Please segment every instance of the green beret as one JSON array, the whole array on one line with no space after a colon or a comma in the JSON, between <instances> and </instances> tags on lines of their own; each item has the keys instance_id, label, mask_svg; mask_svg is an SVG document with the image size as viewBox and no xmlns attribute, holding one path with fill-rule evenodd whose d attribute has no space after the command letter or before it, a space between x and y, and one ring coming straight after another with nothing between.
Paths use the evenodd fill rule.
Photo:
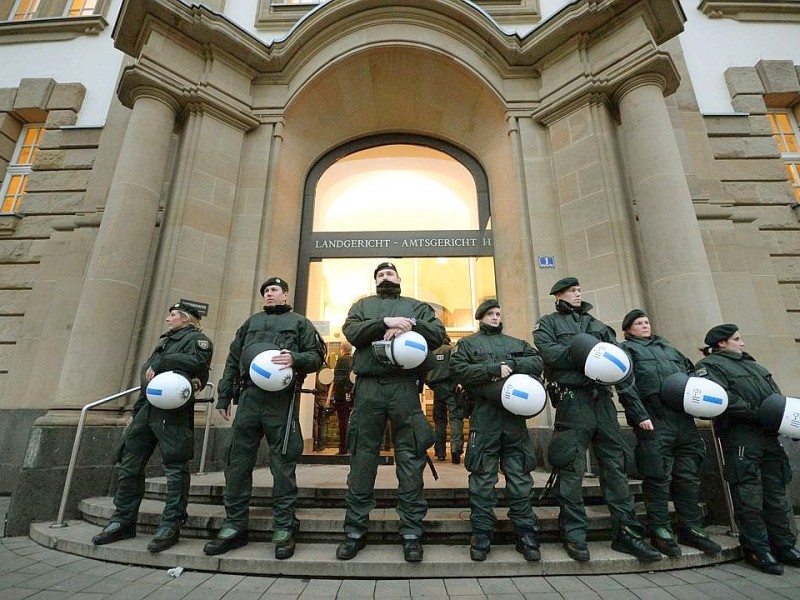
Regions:
<instances>
[{"instance_id":1,"label":"green beret","mask_svg":"<svg viewBox=\"0 0 800 600\"><path fill-rule=\"evenodd\" d=\"M399 273L396 267L393 263L389 262L381 262L376 268L373 273L373 280L377 277L378 272L385 269L390 269L394 271L399 275Z\"/></svg>"},{"instance_id":2,"label":"green beret","mask_svg":"<svg viewBox=\"0 0 800 600\"><path fill-rule=\"evenodd\" d=\"M260 292L263 297L266 288L272 285L276 285L282 288L284 292L289 292L289 284L284 280L278 277L271 277L261 284L260 288Z\"/></svg>"},{"instance_id":3,"label":"green beret","mask_svg":"<svg viewBox=\"0 0 800 600\"><path fill-rule=\"evenodd\" d=\"M648 316L643 310L639 309L633 309L625 315L622 321L622 329L625 331L630 328L637 319L641 317L646 317Z\"/></svg>"},{"instance_id":4,"label":"green beret","mask_svg":"<svg viewBox=\"0 0 800 600\"><path fill-rule=\"evenodd\" d=\"M481 320L488 310L501 307L496 299L492 298L484 301L479 306L476 311L475 316L475 320Z\"/></svg>"},{"instance_id":5,"label":"green beret","mask_svg":"<svg viewBox=\"0 0 800 600\"><path fill-rule=\"evenodd\" d=\"M552 287L550 291L550 295L554 295L563 291L573 286L580 286L578 279L574 277L566 277L557 281Z\"/></svg>"},{"instance_id":6,"label":"green beret","mask_svg":"<svg viewBox=\"0 0 800 600\"><path fill-rule=\"evenodd\" d=\"M197 307L188 304L183 302L178 302L169 307L170 312L175 310L183 312L188 314L199 320L202 316L200 312Z\"/></svg>"},{"instance_id":7,"label":"green beret","mask_svg":"<svg viewBox=\"0 0 800 600\"><path fill-rule=\"evenodd\" d=\"M712 348L716 347L719 342L727 340L735 334L739 329L737 325L732 323L724 323L711 328L707 333L704 340L705 345Z\"/></svg>"}]
</instances>

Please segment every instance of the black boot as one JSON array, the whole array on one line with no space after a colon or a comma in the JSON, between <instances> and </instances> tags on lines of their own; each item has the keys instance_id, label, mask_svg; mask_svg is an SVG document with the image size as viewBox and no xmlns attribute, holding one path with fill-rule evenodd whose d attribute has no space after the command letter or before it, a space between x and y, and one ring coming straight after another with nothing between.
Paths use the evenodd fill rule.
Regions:
<instances>
[{"instance_id":1,"label":"black boot","mask_svg":"<svg viewBox=\"0 0 800 600\"><path fill-rule=\"evenodd\" d=\"M126 539L130 539L136 537L136 529L135 525L128 524L124 524L117 522L110 522L101 532L92 538L93 545L103 545Z\"/></svg>"},{"instance_id":2,"label":"black boot","mask_svg":"<svg viewBox=\"0 0 800 600\"><path fill-rule=\"evenodd\" d=\"M218 534L218 537L210 541L205 545L203 550L206 555L220 555L237 548L245 546L248 542L248 534L247 530L237 531L231 528L222 528Z\"/></svg>"},{"instance_id":3,"label":"black boot","mask_svg":"<svg viewBox=\"0 0 800 600\"><path fill-rule=\"evenodd\" d=\"M161 525L156 531L153 540L147 545L147 550L152 553L158 553L171 547L179 541L180 535L180 527L176 524Z\"/></svg>"},{"instance_id":4,"label":"black boot","mask_svg":"<svg viewBox=\"0 0 800 600\"><path fill-rule=\"evenodd\" d=\"M673 537L671 532L666 527L659 527L654 530L651 539L651 543L658 551L667 556L672 557L680 556L682 552L680 547Z\"/></svg>"},{"instance_id":5,"label":"black boot","mask_svg":"<svg viewBox=\"0 0 800 600\"><path fill-rule=\"evenodd\" d=\"M782 575L784 571L783 567L771 552L765 552L759 553L745 549L744 556L746 562L763 572L776 575Z\"/></svg>"},{"instance_id":6,"label":"black boot","mask_svg":"<svg viewBox=\"0 0 800 600\"><path fill-rule=\"evenodd\" d=\"M474 533L470 539L470 558L474 561L485 561L491 549L491 539L490 535L482 533Z\"/></svg>"},{"instance_id":7,"label":"black boot","mask_svg":"<svg viewBox=\"0 0 800 600\"><path fill-rule=\"evenodd\" d=\"M272 539L275 544L275 558L279 560L287 559L292 557L295 551L295 545L294 530L280 530L274 532Z\"/></svg>"},{"instance_id":8,"label":"black boot","mask_svg":"<svg viewBox=\"0 0 800 600\"><path fill-rule=\"evenodd\" d=\"M453 453L451 459L452 457L452 464L456 464L457 465L461 463L461 453Z\"/></svg>"},{"instance_id":9,"label":"black boot","mask_svg":"<svg viewBox=\"0 0 800 600\"><path fill-rule=\"evenodd\" d=\"M569 557L578 562L588 562L590 559L590 553L586 544L582 542L574 542L564 541L563 546Z\"/></svg>"},{"instance_id":10,"label":"black boot","mask_svg":"<svg viewBox=\"0 0 800 600\"><path fill-rule=\"evenodd\" d=\"M679 543L698 549L708 555L715 555L721 553L722 548L718 543L714 542L702 528L698 527L682 528L678 530L678 539Z\"/></svg>"},{"instance_id":11,"label":"black boot","mask_svg":"<svg viewBox=\"0 0 800 600\"><path fill-rule=\"evenodd\" d=\"M779 562L788 565L796 567L800 567L800 552L794 547L791 546L775 549L774 555Z\"/></svg>"},{"instance_id":12,"label":"black boot","mask_svg":"<svg viewBox=\"0 0 800 600\"><path fill-rule=\"evenodd\" d=\"M361 549L362 550L366 545L366 537L364 536L355 537L347 535L345 541L340 544L337 549L336 554L337 559L342 560L349 560L355 557Z\"/></svg>"},{"instance_id":13,"label":"black boot","mask_svg":"<svg viewBox=\"0 0 800 600\"><path fill-rule=\"evenodd\" d=\"M526 531L524 532L518 532L516 536L516 543L515 548L517 552L521 553L526 561L533 562L541 560L541 556L539 548L540 546L538 539L533 531Z\"/></svg>"},{"instance_id":14,"label":"black boot","mask_svg":"<svg viewBox=\"0 0 800 600\"><path fill-rule=\"evenodd\" d=\"M634 556L639 560L643 562L655 562L661 560L662 556L661 553L642 538L637 536L626 528L620 529L611 545L612 549L618 552L626 553Z\"/></svg>"},{"instance_id":15,"label":"black boot","mask_svg":"<svg viewBox=\"0 0 800 600\"><path fill-rule=\"evenodd\" d=\"M420 562L423 558L423 548L421 539L418 537L412 537L408 538L403 538L403 551L405 562Z\"/></svg>"}]
</instances>

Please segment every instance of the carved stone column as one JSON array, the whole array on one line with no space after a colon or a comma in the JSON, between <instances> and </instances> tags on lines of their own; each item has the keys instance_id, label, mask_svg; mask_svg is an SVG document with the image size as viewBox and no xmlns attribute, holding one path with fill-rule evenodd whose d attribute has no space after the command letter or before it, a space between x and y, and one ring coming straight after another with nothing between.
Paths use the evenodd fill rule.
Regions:
<instances>
[{"instance_id":1,"label":"carved stone column","mask_svg":"<svg viewBox=\"0 0 800 600\"><path fill-rule=\"evenodd\" d=\"M141 307L143 286L153 245L160 200L168 163L170 142L179 105L175 99L164 91L148 86L140 86L132 90L133 111L125 135L95 244L88 267L79 305L72 329L53 410L80 408L89 402L120 391L127 382L123 381L132 341L136 338L134 327ZM51 413L46 419L58 422L58 416Z\"/></svg>"},{"instance_id":2,"label":"carved stone column","mask_svg":"<svg viewBox=\"0 0 800 600\"><path fill-rule=\"evenodd\" d=\"M619 108L626 169L630 180L639 223L640 249L644 271L644 281L650 301L650 309L659 334L664 335L685 352L698 347L706 330L722 321L719 303L676 140L663 94L666 82L660 74L644 74L627 81L616 91L615 98Z\"/></svg>"}]
</instances>

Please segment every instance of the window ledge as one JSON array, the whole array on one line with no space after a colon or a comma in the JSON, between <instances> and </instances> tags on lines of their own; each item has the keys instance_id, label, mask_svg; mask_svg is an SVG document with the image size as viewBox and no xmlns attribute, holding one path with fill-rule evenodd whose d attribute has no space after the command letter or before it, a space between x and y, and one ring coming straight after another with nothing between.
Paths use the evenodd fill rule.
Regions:
<instances>
[{"instance_id":1,"label":"window ledge","mask_svg":"<svg viewBox=\"0 0 800 600\"><path fill-rule=\"evenodd\" d=\"M698 8L710 18L727 18L742 21L800 22L800 1L796 0L702 0Z\"/></svg>"},{"instance_id":2,"label":"window ledge","mask_svg":"<svg viewBox=\"0 0 800 600\"><path fill-rule=\"evenodd\" d=\"M109 24L102 15L91 15L80 17L67 17L36 19L17 21L0 21L0 44L27 43L57 41L73 39L85 35L99 35Z\"/></svg>"},{"instance_id":3,"label":"window ledge","mask_svg":"<svg viewBox=\"0 0 800 600\"><path fill-rule=\"evenodd\" d=\"M16 230L18 225L22 218L20 214L7 213L3 214L0 214L0 238L11 236Z\"/></svg>"}]
</instances>

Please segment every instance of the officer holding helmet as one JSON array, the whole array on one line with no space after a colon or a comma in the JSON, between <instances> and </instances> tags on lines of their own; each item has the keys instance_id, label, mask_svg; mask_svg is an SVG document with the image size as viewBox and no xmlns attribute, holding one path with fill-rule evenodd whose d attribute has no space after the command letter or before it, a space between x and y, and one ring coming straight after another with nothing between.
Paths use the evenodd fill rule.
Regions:
<instances>
[{"instance_id":1,"label":"officer holding helmet","mask_svg":"<svg viewBox=\"0 0 800 600\"><path fill-rule=\"evenodd\" d=\"M633 427L637 440L635 453L638 471L641 476L651 542L659 551L668 556L681 556L681 549L673 536L668 509L668 504L671 490L678 521L678 542L701 550L710 555L721 553L721 547L709 537L701 525L702 513L699 506L700 490L699 467L705 456L705 448L692 415L669 408L662 399L661 390L665 379L676 373L691 373L695 369L691 361L662 337L654 335L647 315L642 309L634 309L624 316L622 323L626 341L621 346L631 355L635 377L635 387L620 395L629 424Z\"/></svg>"},{"instance_id":2,"label":"officer holding helmet","mask_svg":"<svg viewBox=\"0 0 800 600\"><path fill-rule=\"evenodd\" d=\"M477 562L485 560L489 552L496 519L494 511L497 502L495 488L498 478L498 465L502 470L506 479L505 491L509 510L508 514L516 533L516 549L528 561L540 561L539 542L536 535L536 520L531 503L533 483L531 472L535 467L535 454L528 430L526 417L511 413L501 404L497 385L491 385L516 373L537 376L541 374L543 363L534 348L525 341L502 333L501 310L497 299L489 299L480 304L474 316L480 322L478 332L460 340L452 353L450 366L455 379L464 386L475 402L470 422L470 430L465 465L469 473L469 493L471 510L472 536L470 542L470 557Z\"/></svg>"},{"instance_id":3,"label":"officer holding helmet","mask_svg":"<svg viewBox=\"0 0 800 600\"><path fill-rule=\"evenodd\" d=\"M96 546L135 537L139 506L143 497L146 465L154 450L159 444L167 485L164 510L154 537L147 547L150 552L159 552L172 546L179 541L181 525L186 521L190 476L188 464L194 453L194 392L202 388L207 380L213 352L212 341L201 332L200 313L195 306L180 302L170 307L166 322L168 327L149 359L142 366L140 376L142 391L134 407L134 418L124 431L117 490L114 498L115 510L108 525L91 540ZM145 393L148 384L157 374L174 371L187 377L191 383L191 395L185 404L172 410L164 410L150 404Z\"/></svg>"},{"instance_id":4,"label":"officer holding helmet","mask_svg":"<svg viewBox=\"0 0 800 600\"><path fill-rule=\"evenodd\" d=\"M736 522L739 529L740 542L747 562L762 571L772 574L783 574L783 564L800 567L800 553L795 547L796 537L790 526L792 515L785 488L792 478L788 457L777 439L777 433L764 429L759 418L759 407L767 397L780 391L770 372L743 350L745 344L735 324L727 323L712 328L705 336L704 358L697 363L696 375L707 377L727 390L729 404L725 412L715 420L715 427L720 436L725 460L725 478L730 485Z\"/></svg>"},{"instance_id":5,"label":"officer holding helmet","mask_svg":"<svg viewBox=\"0 0 800 600\"><path fill-rule=\"evenodd\" d=\"M581 300L581 286L575 277L566 277L556 282L549 293L555 297L556 311L541 318L534 328L534 342L544 361L549 394L556 410L554 435L548 450L548 460L557 473L554 492L560 506L559 520L564 548L572 559L583 562L591 559L586 541L588 524L582 496L582 483L588 445L592 444L600 466L605 499L610 511L615 536L611 549L633 555L644 563L660 560L662 554L643 539L643 530L637 520L625 470L625 442L622 437L610 388L586 377L583 365L576 364L571 357L572 339L583 333L596 337L599 342L616 343L614 330L588 313L593 305Z\"/></svg>"},{"instance_id":6,"label":"officer holding helmet","mask_svg":"<svg viewBox=\"0 0 800 600\"><path fill-rule=\"evenodd\" d=\"M226 484L224 498L226 517L216 538L205 545L204 552L209 555L217 555L248 544L248 511L252 490L252 475L261 438L265 436L269 447L269 465L273 480L273 506L275 559L289 559L295 552L295 534L300 525L294 514L297 496L296 463L303 450L303 440L299 423L299 403L294 403L293 414L289 415L295 380L301 382L306 374L316 372L324 362L325 345L311 322L305 317L294 312L287 303L289 284L279 277L271 277L260 286L264 304L263 310L247 319L237 332L232 342L218 390L219 396L217 407L224 420L230 420L232 400L238 397L238 408L232 428L230 447L225 470ZM280 367L293 369L296 377L287 387L279 391L266 391L254 384L249 374L252 359L264 350L281 350L271 361ZM284 441L289 421L288 443L284 452Z\"/></svg>"},{"instance_id":7,"label":"officer holding helmet","mask_svg":"<svg viewBox=\"0 0 800 600\"><path fill-rule=\"evenodd\" d=\"M337 547L336 556L341 560L353 559L366 544L369 514L375 505L374 488L380 449L387 420L390 424L395 445L395 458L398 483L398 511L405 561L418 563L423 558L422 535L422 521L427 512L427 504L423 496L423 475L428 449L433 443L432 431L420 407L419 382L431 365L426 361L415 368L405 369L399 364L389 364L386 345L407 332L415 332L423 337L429 349L438 347L444 339L445 328L430 306L413 298L401 296L400 277L394 264L384 261L374 270L377 294L357 301L351 307L343 327L343 333L355 349L352 368L357 376L354 392L357 400L351 415L347 441L351 457L346 498L345 541Z\"/></svg>"}]
</instances>

